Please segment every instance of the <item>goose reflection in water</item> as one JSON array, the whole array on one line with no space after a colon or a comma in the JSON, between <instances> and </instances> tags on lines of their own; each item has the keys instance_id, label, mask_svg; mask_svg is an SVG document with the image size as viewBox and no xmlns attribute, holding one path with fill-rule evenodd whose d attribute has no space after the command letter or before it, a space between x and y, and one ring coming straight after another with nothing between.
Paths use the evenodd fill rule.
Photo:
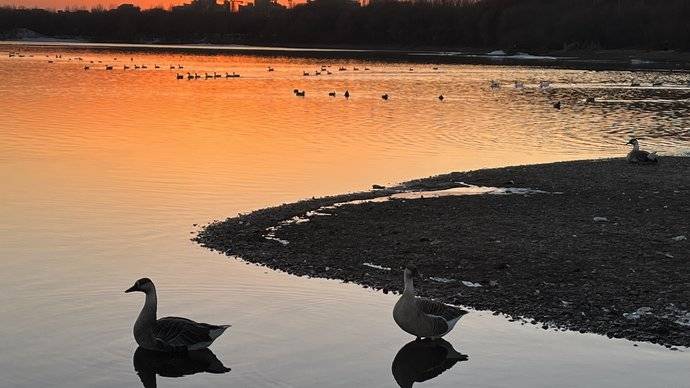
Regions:
<instances>
[{"instance_id":1,"label":"goose reflection in water","mask_svg":"<svg viewBox=\"0 0 690 388\"><path fill-rule=\"evenodd\" d=\"M452 367L458 362L464 361L468 360L468 356L457 352L450 343L442 339L430 340L432 339L424 339L411 341L401 348L394 358L392 365L392 372L395 380L401 388L411 388L415 382L422 382L433 379Z\"/></svg>"},{"instance_id":2,"label":"goose reflection in water","mask_svg":"<svg viewBox=\"0 0 690 388\"><path fill-rule=\"evenodd\" d=\"M156 388L156 375L167 377L180 377L204 372L216 374L228 373L231 369L224 366L220 360L208 349L198 350L181 353L168 353L152 351L139 347L135 352L133 358L134 368L145 388Z\"/></svg>"}]
</instances>

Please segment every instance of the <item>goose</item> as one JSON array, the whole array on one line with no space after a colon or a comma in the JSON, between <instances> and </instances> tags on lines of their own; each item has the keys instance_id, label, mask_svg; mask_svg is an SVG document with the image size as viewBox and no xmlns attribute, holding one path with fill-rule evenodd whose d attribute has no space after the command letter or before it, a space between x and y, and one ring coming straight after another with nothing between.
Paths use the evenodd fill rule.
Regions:
<instances>
[{"instance_id":1,"label":"goose","mask_svg":"<svg viewBox=\"0 0 690 388\"><path fill-rule=\"evenodd\" d=\"M159 375L164 377L175 378L201 373L221 374L229 372L231 369L225 366L215 355L211 350L207 349L192 351L181 354L157 352L138 347L134 353L133 358L134 368L142 383L145 388L156 388L156 376Z\"/></svg>"},{"instance_id":2,"label":"goose","mask_svg":"<svg viewBox=\"0 0 690 388\"><path fill-rule=\"evenodd\" d=\"M177 80L181 80L184 79L184 75L178 73L176 77Z\"/></svg>"},{"instance_id":3,"label":"goose","mask_svg":"<svg viewBox=\"0 0 690 388\"><path fill-rule=\"evenodd\" d=\"M91 68L88 66L84 66L84 70L88 70Z\"/></svg>"},{"instance_id":4,"label":"goose","mask_svg":"<svg viewBox=\"0 0 690 388\"><path fill-rule=\"evenodd\" d=\"M416 267L411 264L407 264L404 273L404 292L394 307L393 312L393 317L395 321L402 330L419 338L431 338L433 339L442 337L449 333L461 317L469 312L459 308L444 304L436 301L415 296L415 291L413 283L413 279L418 273Z\"/></svg>"},{"instance_id":5,"label":"goose","mask_svg":"<svg viewBox=\"0 0 690 388\"><path fill-rule=\"evenodd\" d=\"M655 152L651 152L643 151L639 149L639 141L635 138L633 138L628 141L627 145L632 145L633 149L628 153L627 157L627 161L631 163L647 164L654 163L658 163L658 158Z\"/></svg>"},{"instance_id":6,"label":"goose","mask_svg":"<svg viewBox=\"0 0 690 388\"><path fill-rule=\"evenodd\" d=\"M328 95L331 97L336 97L336 93L334 90L333 92L329 92Z\"/></svg>"},{"instance_id":7,"label":"goose","mask_svg":"<svg viewBox=\"0 0 690 388\"><path fill-rule=\"evenodd\" d=\"M389 95L388 94L384 94L380 97L384 100L388 100L389 99Z\"/></svg>"},{"instance_id":8,"label":"goose","mask_svg":"<svg viewBox=\"0 0 690 388\"><path fill-rule=\"evenodd\" d=\"M198 323L185 318L174 317L156 318L157 312L157 298L155 286L149 278L143 278L136 281L133 286L126 290L125 293L138 291L146 294L145 303L134 325L133 332L135 340L140 347L150 350L171 352L176 351L190 351L204 349L213 343L230 325L212 325L204 323Z\"/></svg>"},{"instance_id":9,"label":"goose","mask_svg":"<svg viewBox=\"0 0 690 388\"><path fill-rule=\"evenodd\" d=\"M178 65L178 69L184 69L184 66L179 64Z\"/></svg>"},{"instance_id":10,"label":"goose","mask_svg":"<svg viewBox=\"0 0 690 388\"><path fill-rule=\"evenodd\" d=\"M432 67L432 70L438 70L438 67Z\"/></svg>"},{"instance_id":11,"label":"goose","mask_svg":"<svg viewBox=\"0 0 690 388\"><path fill-rule=\"evenodd\" d=\"M309 72L303 71L303 76L309 76Z\"/></svg>"},{"instance_id":12,"label":"goose","mask_svg":"<svg viewBox=\"0 0 690 388\"><path fill-rule=\"evenodd\" d=\"M393 360L391 369L395 380L401 388L411 388L415 382L423 382L428 381L440 375L444 372L452 368L456 363L468 360L468 356L460 353L454 349L452 345L443 339L431 340L414 340L408 343L400 349Z\"/></svg>"},{"instance_id":13,"label":"goose","mask_svg":"<svg viewBox=\"0 0 690 388\"><path fill-rule=\"evenodd\" d=\"M304 97L306 94L307 93L303 90L304 91L297 91L296 90L295 95L299 97Z\"/></svg>"},{"instance_id":14,"label":"goose","mask_svg":"<svg viewBox=\"0 0 690 388\"><path fill-rule=\"evenodd\" d=\"M438 99L441 101L443 101L445 97L441 94L441 95L438 96Z\"/></svg>"},{"instance_id":15,"label":"goose","mask_svg":"<svg viewBox=\"0 0 690 388\"><path fill-rule=\"evenodd\" d=\"M561 108L561 103L562 102L558 101L554 103L553 106L555 109L560 110Z\"/></svg>"},{"instance_id":16,"label":"goose","mask_svg":"<svg viewBox=\"0 0 690 388\"><path fill-rule=\"evenodd\" d=\"M131 68L130 67L126 65L124 65L123 68L123 70L127 70Z\"/></svg>"},{"instance_id":17,"label":"goose","mask_svg":"<svg viewBox=\"0 0 690 388\"><path fill-rule=\"evenodd\" d=\"M214 71L213 73L213 77L216 78L221 78L222 76L222 75L217 73L217 72Z\"/></svg>"},{"instance_id":18,"label":"goose","mask_svg":"<svg viewBox=\"0 0 690 388\"><path fill-rule=\"evenodd\" d=\"M147 69L147 66L146 65L142 65L141 68L142 69Z\"/></svg>"},{"instance_id":19,"label":"goose","mask_svg":"<svg viewBox=\"0 0 690 388\"><path fill-rule=\"evenodd\" d=\"M348 70L344 67L339 67L338 71L345 71Z\"/></svg>"},{"instance_id":20,"label":"goose","mask_svg":"<svg viewBox=\"0 0 690 388\"><path fill-rule=\"evenodd\" d=\"M273 72L274 70L274 68L270 67L268 67L268 72Z\"/></svg>"},{"instance_id":21,"label":"goose","mask_svg":"<svg viewBox=\"0 0 690 388\"><path fill-rule=\"evenodd\" d=\"M106 65L105 68L105 70L113 70L113 66L109 65Z\"/></svg>"},{"instance_id":22,"label":"goose","mask_svg":"<svg viewBox=\"0 0 690 388\"><path fill-rule=\"evenodd\" d=\"M357 67L353 67L353 71L359 71L359 68Z\"/></svg>"},{"instance_id":23,"label":"goose","mask_svg":"<svg viewBox=\"0 0 690 388\"><path fill-rule=\"evenodd\" d=\"M370 68L366 67L363 69L366 71L370 71Z\"/></svg>"},{"instance_id":24,"label":"goose","mask_svg":"<svg viewBox=\"0 0 690 388\"><path fill-rule=\"evenodd\" d=\"M154 65L155 70L156 69L160 69L160 66L158 65Z\"/></svg>"},{"instance_id":25,"label":"goose","mask_svg":"<svg viewBox=\"0 0 690 388\"><path fill-rule=\"evenodd\" d=\"M194 79L195 77L192 73L191 75L188 71L187 75L187 79L190 80Z\"/></svg>"},{"instance_id":26,"label":"goose","mask_svg":"<svg viewBox=\"0 0 690 388\"><path fill-rule=\"evenodd\" d=\"M331 71L327 71L327 75L332 75L332 72Z\"/></svg>"},{"instance_id":27,"label":"goose","mask_svg":"<svg viewBox=\"0 0 690 388\"><path fill-rule=\"evenodd\" d=\"M169 66L170 70L173 70L177 68L173 65L171 65Z\"/></svg>"},{"instance_id":28,"label":"goose","mask_svg":"<svg viewBox=\"0 0 690 388\"><path fill-rule=\"evenodd\" d=\"M344 93L344 97L347 99L349 99L350 95L349 91L347 89Z\"/></svg>"}]
</instances>

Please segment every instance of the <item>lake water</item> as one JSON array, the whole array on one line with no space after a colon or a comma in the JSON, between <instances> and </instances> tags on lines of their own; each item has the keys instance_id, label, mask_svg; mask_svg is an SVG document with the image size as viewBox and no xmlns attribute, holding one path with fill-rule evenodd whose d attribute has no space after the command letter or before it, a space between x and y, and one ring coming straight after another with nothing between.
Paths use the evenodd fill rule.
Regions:
<instances>
[{"instance_id":1,"label":"lake water","mask_svg":"<svg viewBox=\"0 0 690 388\"><path fill-rule=\"evenodd\" d=\"M157 377L160 387L397 387L391 364L410 337L396 327L390 313L396 297L333 281L293 277L211 253L190 241L197 224L260 208L309 197L368 189L373 184L385 184L451 171L529 163L625 155L628 137L639 136L643 147L669 154L688 154L690 135L690 77L684 73L593 71L419 63L402 58L388 62L347 59L247 55L241 51L168 50L127 47L98 48L0 44L0 344L0 387L116 387L141 385L132 363L136 346L130 330L143 302L143 295L122 293L137 279L147 275L158 284L160 315L180 315L201 321L234 326L210 348L231 371L226 374L201 373L181 378ZM487 312L471 312L446 339L468 358L420 387L530 387L631 386L688 387L690 352L584 334L552 331L512 322ZM190 72L237 72L241 78L178 81L174 74ZM545 91L536 86L544 79L552 83ZM323 66L333 74L310 75ZM304 99L293 95L294 88L307 91ZM525 82L525 89L513 88L514 79ZM123 66L144 65L147 69L123 70ZM503 86L491 90L489 80L497 80ZM416 359L404 350L398 360ZM183 70L169 70L171 64L184 66ZM23 56L8 56L19 49ZM560 111L551 105L561 100Z\"/></svg>"}]
</instances>

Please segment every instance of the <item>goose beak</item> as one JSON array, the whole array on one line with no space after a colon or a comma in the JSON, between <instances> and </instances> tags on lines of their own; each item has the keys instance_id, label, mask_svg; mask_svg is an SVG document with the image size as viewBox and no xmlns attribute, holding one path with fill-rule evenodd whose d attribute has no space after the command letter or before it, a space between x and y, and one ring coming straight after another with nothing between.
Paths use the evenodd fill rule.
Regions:
<instances>
[{"instance_id":1,"label":"goose beak","mask_svg":"<svg viewBox=\"0 0 690 388\"><path fill-rule=\"evenodd\" d=\"M133 286L123 292L128 293L138 291L137 287L135 286L137 285L133 285Z\"/></svg>"}]
</instances>

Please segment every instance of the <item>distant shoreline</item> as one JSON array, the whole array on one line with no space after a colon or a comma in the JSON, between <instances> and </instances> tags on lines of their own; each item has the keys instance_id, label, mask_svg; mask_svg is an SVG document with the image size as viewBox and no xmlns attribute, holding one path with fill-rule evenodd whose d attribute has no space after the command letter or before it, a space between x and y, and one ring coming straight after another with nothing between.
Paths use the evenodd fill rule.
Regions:
<instances>
[{"instance_id":1,"label":"distant shoreline","mask_svg":"<svg viewBox=\"0 0 690 388\"><path fill-rule=\"evenodd\" d=\"M450 174L413 181L391 188L304 201L256 211L205 226L194 240L205 247L296 275L338 279L389 292L402 290L400 268L408 259L416 263L423 274L418 286L421 294L452 303L503 314L550 328L555 327L671 346L690 346L690 217L690 157L663 157L658 165L644 166L631 165L620 159L566 162L482 170ZM481 186L533 188L549 192L537 194L450 196L353 204L323 210L324 206L355 200L378 198L402 191L439 190L460 186L459 181ZM282 223L299 216L306 221ZM313 215L316 210L329 215Z\"/></svg>"},{"instance_id":2,"label":"distant shoreline","mask_svg":"<svg viewBox=\"0 0 690 388\"><path fill-rule=\"evenodd\" d=\"M279 46L271 45L188 43L142 43L96 42L81 37L67 38L49 38L45 37L20 40L10 40L0 41L0 46L56 47L105 49L166 50L237 54L302 56L324 58L345 58L379 60L392 60L412 62L448 64L471 64L550 67L601 70L625 70L690 71L690 52L633 50L592 50L531 52L461 48L423 47L416 48L340 46L299 45Z\"/></svg>"}]
</instances>

